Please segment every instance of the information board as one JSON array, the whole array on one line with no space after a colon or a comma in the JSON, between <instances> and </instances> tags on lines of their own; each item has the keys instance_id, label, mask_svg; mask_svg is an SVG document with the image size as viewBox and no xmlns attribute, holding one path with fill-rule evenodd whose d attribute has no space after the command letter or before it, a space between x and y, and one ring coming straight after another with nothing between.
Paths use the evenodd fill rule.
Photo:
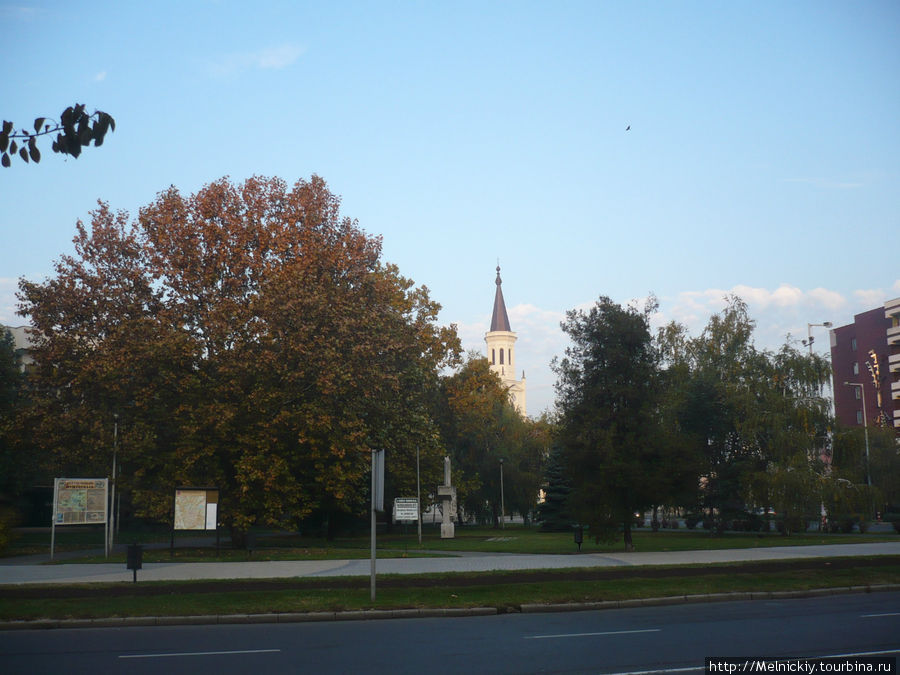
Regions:
<instances>
[{"instance_id":1,"label":"information board","mask_svg":"<svg viewBox=\"0 0 900 675\"><path fill-rule=\"evenodd\" d=\"M417 521L419 517L418 502L417 498L395 498L394 503L394 520L399 521Z\"/></svg>"},{"instance_id":2,"label":"information board","mask_svg":"<svg viewBox=\"0 0 900 675\"><path fill-rule=\"evenodd\" d=\"M56 478L54 489L54 513L53 524L60 525L102 524L107 523L107 511L108 479L78 479Z\"/></svg>"},{"instance_id":3,"label":"information board","mask_svg":"<svg viewBox=\"0 0 900 675\"><path fill-rule=\"evenodd\" d=\"M218 490L210 488L179 488L175 492L174 530L215 530L217 526L217 516Z\"/></svg>"}]
</instances>

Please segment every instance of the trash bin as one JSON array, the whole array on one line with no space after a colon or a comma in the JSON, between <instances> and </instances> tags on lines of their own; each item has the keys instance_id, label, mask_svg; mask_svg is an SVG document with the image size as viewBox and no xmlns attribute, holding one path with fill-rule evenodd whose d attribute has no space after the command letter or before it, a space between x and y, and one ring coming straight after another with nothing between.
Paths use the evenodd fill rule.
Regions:
<instances>
[{"instance_id":1,"label":"trash bin","mask_svg":"<svg viewBox=\"0 0 900 675\"><path fill-rule=\"evenodd\" d=\"M143 547L139 544L131 544L127 546L126 561L126 568L133 571L134 576L133 580L136 584L136 576L137 570L142 568L142 559Z\"/></svg>"},{"instance_id":2,"label":"trash bin","mask_svg":"<svg viewBox=\"0 0 900 675\"><path fill-rule=\"evenodd\" d=\"M579 526L575 528L574 537L574 542L577 544L579 553L581 550L581 546L583 542L583 527Z\"/></svg>"}]
</instances>

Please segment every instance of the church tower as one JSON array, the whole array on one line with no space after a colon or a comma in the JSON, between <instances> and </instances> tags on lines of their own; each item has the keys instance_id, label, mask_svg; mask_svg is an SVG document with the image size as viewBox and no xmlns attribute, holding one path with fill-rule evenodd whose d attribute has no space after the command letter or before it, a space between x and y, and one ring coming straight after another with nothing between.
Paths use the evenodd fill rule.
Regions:
<instances>
[{"instance_id":1,"label":"church tower","mask_svg":"<svg viewBox=\"0 0 900 675\"><path fill-rule=\"evenodd\" d=\"M492 371L497 373L508 390L511 402L522 417L526 416L526 384L524 370L520 381L515 380L515 351L514 346L518 336L511 329L502 291L502 283L499 264L497 271L495 296L490 331L486 333L485 338L487 346L487 356Z\"/></svg>"}]
</instances>

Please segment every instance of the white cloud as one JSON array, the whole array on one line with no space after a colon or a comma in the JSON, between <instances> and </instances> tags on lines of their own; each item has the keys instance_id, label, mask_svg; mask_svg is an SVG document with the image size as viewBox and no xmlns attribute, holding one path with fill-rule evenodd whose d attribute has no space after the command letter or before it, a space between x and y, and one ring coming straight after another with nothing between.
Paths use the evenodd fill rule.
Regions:
<instances>
[{"instance_id":1,"label":"white cloud","mask_svg":"<svg viewBox=\"0 0 900 675\"><path fill-rule=\"evenodd\" d=\"M864 305L870 308L883 303L885 299L885 295L883 291L879 289L863 289L854 291L854 295L860 304Z\"/></svg>"},{"instance_id":2,"label":"white cloud","mask_svg":"<svg viewBox=\"0 0 900 675\"><path fill-rule=\"evenodd\" d=\"M101 82L105 80L107 76L107 71L104 70L97 73L93 78L95 82Z\"/></svg>"},{"instance_id":3,"label":"white cloud","mask_svg":"<svg viewBox=\"0 0 900 675\"><path fill-rule=\"evenodd\" d=\"M40 19L42 16L47 14L47 10L30 6L20 5L7 5L0 8L0 17L9 18L15 20L31 21Z\"/></svg>"},{"instance_id":4,"label":"white cloud","mask_svg":"<svg viewBox=\"0 0 900 675\"><path fill-rule=\"evenodd\" d=\"M302 54L304 50L296 45L288 44L273 48L264 49L254 55L255 64L258 68L265 69L280 69L288 66L294 63Z\"/></svg>"},{"instance_id":5,"label":"white cloud","mask_svg":"<svg viewBox=\"0 0 900 675\"><path fill-rule=\"evenodd\" d=\"M801 178L784 179L788 183L798 183L811 185L815 187L826 189L855 189L863 186L864 184L860 182L835 180L815 177Z\"/></svg>"},{"instance_id":6,"label":"white cloud","mask_svg":"<svg viewBox=\"0 0 900 675\"><path fill-rule=\"evenodd\" d=\"M274 70L286 68L296 62L305 51L304 47L294 44L286 44L278 46L260 49L254 52L241 52L225 55L217 61L211 64L211 72L217 76L233 76L252 69L269 70Z\"/></svg>"},{"instance_id":7,"label":"white cloud","mask_svg":"<svg viewBox=\"0 0 900 675\"><path fill-rule=\"evenodd\" d=\"M835 312L842 310L847 304L847 300L837 292L822 288L816 288L808 292L809 296L825 308Z\"/></svg>"},{"instance_id":8,"label":"white cloud","mask_svg":"<svg viewBox=\"0 0 900 675\"><path fill-rule=\"evenodd\" d=\"M686 326L691 335L699 335L711 316L724 308L726 295L736 295L747 303L749 315L756 322L755 341L759 348L778 349L789 334L794 340L806 338L810 330L809 324L820 324L830 320L836 327L853 322L854 315L877 307L900 292L900 279L891 290L877 289L856 290L849 297L837 291L819 287L807 291L785 283L774 289L738 285L730 289L711 289L683 292L674 297L661 299L660 313L665 319L663 323L674 320ZM812 330L817 339L815 344L823 351L828 343L820 333L824 328L813 325Z\"/></svg>"}]
</instances>

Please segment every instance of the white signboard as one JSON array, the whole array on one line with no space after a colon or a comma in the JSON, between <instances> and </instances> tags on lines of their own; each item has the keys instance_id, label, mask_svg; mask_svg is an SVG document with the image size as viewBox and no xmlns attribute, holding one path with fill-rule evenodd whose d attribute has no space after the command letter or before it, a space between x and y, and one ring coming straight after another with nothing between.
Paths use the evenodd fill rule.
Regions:
<instances>
[{"instance_id":1,"label":"white signboard","mask_svg":"<svg viewBox=\"0 0 900 675\"><path fill-rule=\"evenodd\" d=\"M58 525L103 524L107 523L107 507L108 479L78 479L56 478L54 489L54 513L53 524Z\"/></svg>"},{"instance_id":2,"label":"white signboard","mask_svg":"<svg viewBox=\"0 0 900 675\"><path fill-rule=\"evenodd\" d=\"M417 498L395 498L393 512L394 520L399 521L417 521L419 517L418 502Z\"/></svg>"},{"instance_id":3,"label":"white signboard","mask_svg":"<svg viewBox=\"0 0 900 675\"><path fill-rule=\"evenodd\" d=\"M174 530L216 530L218 490L203 488L184 488L175 490Z\"/></svg>"}]
</instances>

